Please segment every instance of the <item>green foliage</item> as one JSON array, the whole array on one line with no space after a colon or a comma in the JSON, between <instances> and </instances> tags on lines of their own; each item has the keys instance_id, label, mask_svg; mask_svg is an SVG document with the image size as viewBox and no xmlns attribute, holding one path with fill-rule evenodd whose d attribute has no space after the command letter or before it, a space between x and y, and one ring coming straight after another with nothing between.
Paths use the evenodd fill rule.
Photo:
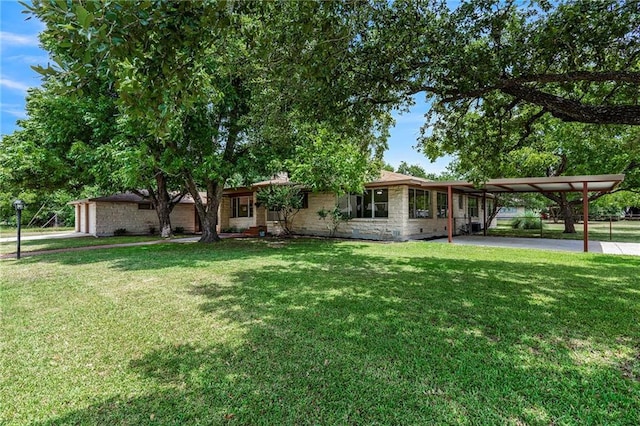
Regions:
<instances>
[{"instance_id":1,"label":"green foliage","mask_svg":"<svg viewBox=\"0 0 640 426\"><path fill-rule=\"evenodd\" d=\"M292 219L303 205L304 194L299 186L289 185L269 185L268 187L260 189L257 193L257 202L265 206L266 209L278 212L279 223L285 234L292 234Z\"/></svg>"},{"instance_id":2,"label":"green foliage","mask_svg":"<svg viewBox=\"0 0 640 426\"><path fill-rule=\"evenodd\" d=\"M339 134L323 125L318 126L305 126L303 132L304 140L295 149L295 157L286 162L286 167L290 170L291 180L303 184L315 192L331 192L341 194L347 192L363 192L365 183L375 175L378 169L375 160L376 154L370 151L370 144L365 141L359 140ZM367 135L361 135L364 139Z\"/></svg>"},{"instance_id":3,"label":"green foliage","mask_svg":"<svg viewBox=\"0 0 640 426\"><path fill-rule=\"evenodd\" d=\"M523 215L515 217L511 220L510 224L513 229L544 229L544 224L541 220L540 216L531 212L528 212Z\"/></svg>"},{"instance_id":4,"label":"green foliage","mask_svg":"<svg viewBox=\"0 0 640 426\"><path fill-rule=\"evenodd\" d=\"M127 230L124 228L119 228L114 231L114 236L122 236L127 235Z\"/></svg>"},{"instance_id":5,"label":"green foliage","mask_svg":"<svg viewBox=\"0 0 640 426\"><path fill-rule=\"evenodd\" d=\"M378 104L351 105L352 92L336 90L342 82L327 77L346 75L337 69L359 31L359 6L343 6L329 2L278 3L258 2L253 3L140 1L87 4L37 1L29 9L46 24L41 39L62 70L39 69L48 78L57 77L77 94L93 91L95 79L108 81L120 113L147 137L142 144L134 143L124 155L126 164L133 164L132 158L152 152L155 168L185 181L197 207L203 227L203 241L216 241L215 227L217 210L223 186L237 175L268 174L272 166L303 158L314 137L315 125L305 127L308 123L323 122L323 130L340 136L342 143L354 146L346 152L352 161L358 152L363 156L384 139L389 122L388 107ZM322 180L309 168L300 173L303 183ZM199 187L207 190L207 203L199 197ZM360 158L355 165L349 164L345 174L360 166ZM331 172L343 173L334 167Z\"/></svg>"},{"instance_id":6,"label":"green foliage","mask_svg":"<svg viewBox=\"0 0 640 426\"><path fill-rule=\"evenodd\" d=\"M349 216L343 213L339 206L335 205L332 209L322 209L317 212L319 219L323 221L329 231L329 235L332 237L336 235L336 233L339 229L340 225L350 220Z\"/></svg>"}]
</instances>

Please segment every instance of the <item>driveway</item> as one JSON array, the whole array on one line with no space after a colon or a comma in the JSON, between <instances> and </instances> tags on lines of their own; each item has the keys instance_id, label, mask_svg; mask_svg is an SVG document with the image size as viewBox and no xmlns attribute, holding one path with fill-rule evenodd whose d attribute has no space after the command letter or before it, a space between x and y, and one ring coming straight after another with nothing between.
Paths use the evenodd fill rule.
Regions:
<instances>
[{"instance_id":1,"label":"driveway","mask_svg":"<svg viewBox=\"0 0 640 426\"><path fill-rule=\"evenodd\" d=\"M523 238L478 236L457 236L452 239L454 244L498 247L515 248L522 248L557 251L583 252L583 240L565 240L538 238ZM612 242L589 241L589 252L596 253L628 255L640 256L640 243ZM445 238L433 240L432 242L445 243L449 240Z\"/></svg>"}]
</instances>

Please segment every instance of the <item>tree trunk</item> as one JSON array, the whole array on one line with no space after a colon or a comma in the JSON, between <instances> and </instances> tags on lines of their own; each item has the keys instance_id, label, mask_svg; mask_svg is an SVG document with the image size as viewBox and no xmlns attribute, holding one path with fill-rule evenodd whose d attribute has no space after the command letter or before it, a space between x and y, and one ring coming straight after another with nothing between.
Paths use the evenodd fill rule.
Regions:
<instances>
[{"instance_id":1,"label":"tree trunk","mask_svg":"<svg viewBox=\"0 0 640 426\"><path fill-rule=\"evenodd\" d=\"M166 176L161 172L157 170L156 175L157 192L154 195L151 189L149 190L149 194L152 198L154 202L157 215L159 220L160 232L162 238L168 238L172 236L172 231L170 215L175 205L172 201L172 199L168 191Z\"/></svg>"},{"instance_id":2,"label":"tree trunk","mask_svg":"<svg viewBox=\"0 0 640 426\"><path fill-rule=\"evenodd\" d=\"M163 201L159 200L156 206L156 211L159 221L160 230L160 234L162 238L168 238L172 236L172 230L170 216L171 209L163 199Z\"/></svg>"},{"instance_id":3,"label":"tree trunk","mask_svg":"<svg viewBox=\"0 0 640 426\"><path fill-rule=\"evenodd\" d=\"M223 183L216 181L211 181L207 182L207 197L206 201L201 198L194 179L190 173L186 173L185 182L188 190L194 201L196 210L198 214L201 224L202 235L199 242L205 243L218 242L220 239L216 228L218 220L218 209L222 198L223 190Z\"/></svg>"},{"instance_id":4,"label":"tree trunk","mask_svg":"<svg viewBox=\"0 0 640 426\"><path fill-rule=\"evenodd\" d=\"M568 201L565 193L562 193L561 196L560 206L564 219L564 229L563 233L569 233L576 234L575 225L575 221L572 207Z\"/></svg>"}]
</instances>

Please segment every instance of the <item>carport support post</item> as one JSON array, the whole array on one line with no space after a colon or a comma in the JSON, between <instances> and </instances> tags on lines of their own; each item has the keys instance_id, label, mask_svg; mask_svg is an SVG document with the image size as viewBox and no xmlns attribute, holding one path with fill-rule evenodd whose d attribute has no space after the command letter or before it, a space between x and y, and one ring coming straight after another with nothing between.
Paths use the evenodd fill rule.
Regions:
<instances>
[{"instance_id":1,"label":"carport support post","mask_svg":"<svg viewBox=\"0 0 640 426\"><path fill-rule=\"evenodd\" d=\"M482 199L483 203L483 236L487 236L487 212L486 207L487 209L486 196L486 191L483 191L483 195Z\"/></svg>"},{"instance_id":2,"label":"carport support post","mask_svg":"<svg viewBox=\"0 0 640 426\"><path fill-rule=\"evenodd\" d=\"M588 244L589 240L588 233L589 208L588 191L588 182L583 182L583 224L583 236L584 252L588 252Z\"/></svg>"},{"instance_id":3,"label":"carport support post","mask_svg":"<svg viewBox=\"0 0 640 426\"><path fill-rule=\"evenodd\" d=\"M447 198L448 196L447 204L448 226L448 242L452 244L453 236L453 219L452 210L453 200L452 191L452 187L453 186L449 185L447 191Z\"/></svg>"}]
</instances>

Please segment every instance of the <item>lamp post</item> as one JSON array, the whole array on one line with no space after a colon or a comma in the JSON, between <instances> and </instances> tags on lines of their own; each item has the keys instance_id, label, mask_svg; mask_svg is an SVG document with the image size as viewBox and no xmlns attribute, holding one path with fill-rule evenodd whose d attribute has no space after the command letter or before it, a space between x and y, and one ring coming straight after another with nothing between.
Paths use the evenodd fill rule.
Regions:
<instances>
[{"instance_id":1,"label":"lamp post","mask_svg":"<svg viewBox=\"0 0 640 426\"><path fill-rule=\"evenodd\" d=\"M17 254L16 258L20 260L21 238L21 211L25 208L25 204L23 200L18 199L13 202L13 205L16 211L17 217Z\"/></svg>"}]
</instances>

